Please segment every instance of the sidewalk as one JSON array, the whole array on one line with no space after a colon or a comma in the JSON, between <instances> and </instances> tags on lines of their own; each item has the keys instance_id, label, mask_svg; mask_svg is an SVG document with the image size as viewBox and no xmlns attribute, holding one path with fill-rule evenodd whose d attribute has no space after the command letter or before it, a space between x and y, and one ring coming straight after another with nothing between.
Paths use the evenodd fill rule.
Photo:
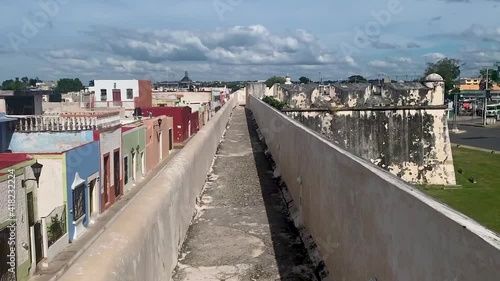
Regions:
<instances>
[{"instance_id":1,"label":"sidewalk","mask_svg":"<svg viewBox=\"0 0 500 281\"><path fill-rule=\"evenodd\" d=\"M312 263L293 223L289 217L288 210L280 189L273 177L273 171L267 159L254 127L243 107L236 107L229 122L227 131L217 153L213 167L213 171L207 182L198 207L198 212L190 227L179 257L179 262L173 277L174 281L212 280L316 280Z\"/></svg>"},{"instance_id":2,"label":"sidewalk","mask_svg":"<svg viewBox=\"0 0 500 281\"><path fill-rule=\"evenodd\" d=\"M455 143L451 143L451 145L452 147L463 148L474 150L486 152L493 154L500 154L500 151L486 149L472 146L456 144Z\"/></svg>"},{"instance_id":3,"label":"sidewalk","mask_svg":"<svg viewBox=\"0 0 500 281\"><path fill-rule=\"evenodd\" d=\"M124 195L103 214L97 218L96 222L88 227L81 237L71 243L67 248L57 255L54 259L50 261L47 268L43 268L39 265L39 269L28 281L53 281L60 277L97 239L106 229L108 225L112 222L122 209L126 207L130 199L140 192L142 188L161 172L171 158L180 150L174 149L170 155L166 158L144 178L133 187L130 192Z\"/></svg>"},{"instance_id":4,"label":"sidewalk","mask_svg":"<svg viewBox=\"0 0 500 281\"><path fill-rule=\"evenodd\" d=\"M482 127L489 128L496 127L500 127L500 122L497 121L495 124L492 124L484 125L482 116L474 116L474 118L471 117L473 116L457 116L457 126L463 126ZM449 128L452 129L454 125L454 119L452 118L448 120Z\"/></svg>"}]
</instances>

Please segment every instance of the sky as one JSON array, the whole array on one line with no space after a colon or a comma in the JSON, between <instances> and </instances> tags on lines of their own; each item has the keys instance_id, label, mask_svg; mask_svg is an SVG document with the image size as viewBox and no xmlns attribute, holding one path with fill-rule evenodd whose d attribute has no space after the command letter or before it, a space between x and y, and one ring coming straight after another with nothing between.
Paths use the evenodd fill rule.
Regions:
<instances>
[{"instance_id":1,"label":"sky","mask_svg":"<svg viewBox=\"0 0 500 281\"><path fill-rule=\"evenodd\" d=\"M0 0L2 15L0 19L0 80L26 76L49 80L78 77L86 84L93 79L146 79L156 81L180 80L187 70L191 79L198 81L258 80L289 74L296 81L301 75L316 80L331 80L344 79L352 75L362 75L368 78L389 77L399 80L420 76L428 63L447 57L459 59L465 64L462 68L462 76L477 76L479 68L500 62L500 0L317 0L313 1L283 0L98 0Z\"/></svg>"}]
</instances>

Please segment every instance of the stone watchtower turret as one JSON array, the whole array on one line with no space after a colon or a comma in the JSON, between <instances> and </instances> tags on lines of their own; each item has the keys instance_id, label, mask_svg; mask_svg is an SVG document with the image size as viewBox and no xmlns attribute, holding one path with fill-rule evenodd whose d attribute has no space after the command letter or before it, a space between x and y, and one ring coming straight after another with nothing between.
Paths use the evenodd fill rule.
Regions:
<instances>
[{"instance_id":1,"label":"stone watchtower turret","mask_svg":"<svg viewBox=\"0 0 500 281\"><path fill-rule=\"evenodd\" d=\"M443 77L438 74L434 73L430 74L422 81L424 85L433 90L428 92L428 97L430 101L430 105L443 105L444 103L445 91L445 83Z\"/></svg>"}]
</instances>

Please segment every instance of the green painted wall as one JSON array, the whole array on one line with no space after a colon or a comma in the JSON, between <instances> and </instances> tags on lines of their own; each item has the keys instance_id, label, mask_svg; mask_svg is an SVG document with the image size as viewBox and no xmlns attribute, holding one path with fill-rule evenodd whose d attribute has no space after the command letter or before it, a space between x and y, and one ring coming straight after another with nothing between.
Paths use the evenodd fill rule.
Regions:
<instances>
[{"instance_id":1,"label":"green painted wall","mask_svg":"<svg viewBox=\"0 0 500 281\"><path fill-rule=\"evenodd\" d=\"M28 256L26 260L22 261L18 259L16 267L18 281L24 281L29 279L29 272L31 265L31 257L30 259L31 252L28 252ZM34 160L28 160L21 163L8 167L5 171L12 169L16 171L14 173L17 179L33 178L31 175L26 176L26 169L36 161ZM22 232L27 234L29 240L28 208L26 200L23 205L24 207L23 213L25 214L25 221L18 221L16 227L16 232ZM36 209L37 211L37 205L36 190L32 187L34 183L30 182L26 182L26 188L20 188L16 185L16 191L18 192L24 190L25 193L33 192L33 209L35 213L35 221L37 217ZM11 224L10 220L6 221L0 221L0 230L2 230L6 227ZM8 181L9 174L5 174L7 175L0 176L0 182ZM19 241L17 241L16 246L17 256L20 257L19 250ZM20 184L20 182L16 180L16 184ZM21 197L17 196L21 198L26 198L26 196ZM29 244L30 241L24 241ZM20 206L16 204L16 208ZM29 246L34 247L34 244Z\"/></svg>"},{"instance_id":2,"label":"green painted wall","mask_svg":"<svg viewBox=\"0 0 500 281\"><path fill-rule=\"evenodd\" d=\"M17 280L20 281L24 281L28 280L30 276L29 271L31 266L30 259L29 259L17 266Z\"/></svg>"},{"instance_id":3,"label":"green painted wall","mask_svg":"<svg viewBox=\"0 0 500 281\"><path fill-rule=\"evenodd\" d=\"M131 150L133 149L135 153L137 161L136 162L136 172L137 178L142 177L143 171L140 157L140 153L145 150L146 128L143 126L141 126L128 131L122 134L122 139L123 163L125 163L125 157L128 164L128 178L127 183L124 187L125 192L129 191L133 183L133 163ZM124 175L126 173L124 164ZM137 150L137 146L139 146L139 150Z\"/></svg>"}]
</instances>

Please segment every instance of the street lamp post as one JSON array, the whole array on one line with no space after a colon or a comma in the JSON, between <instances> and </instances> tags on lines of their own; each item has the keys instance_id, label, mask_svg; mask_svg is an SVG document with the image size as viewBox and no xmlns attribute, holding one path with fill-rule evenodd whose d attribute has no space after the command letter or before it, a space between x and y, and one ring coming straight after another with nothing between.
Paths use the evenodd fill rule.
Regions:
<instances>
[{"instance_id":1,"label":"street lamp post","mask_svg":"<svg viewBox=\"0 0 500 281\"><path fill-rule=\"evenodd\" d=\"M35 179L23 179L21 183L23 187L25 187L27 181L36 181L37 185L37 189L39 186L39 180L43 166L43 165L39 163L36 161L33 165L29 166L32 168Z\"/></svg>"},{"instance_id":2,"label":"street lamp post","mask_svg":"<svg viewBox=\"0 0 500 281\"><path fill-rule=\"evenodd\" d=\"M487 94L486 94L488 90L489 84L488 86L489 82L488 80L489 74L489 68L487 68L486 71L486 77L485 81L486 85L485 90L484 103L483 114L484 118L483 121L483 125L486 126L487 124Z\"/></svg>"},{"instance_id":3,"label":"street lamp post","mask_svg":"<svg viewBox=\"0 0 500 281\"><path fill-rule=\"evenodd\" d=\"M457 122L458 106L458 95L456 92L454 95L454 110L455 108L454 117L454 129L452 130L457 131L458 131Z\"/></svg>"}]
</instances>

